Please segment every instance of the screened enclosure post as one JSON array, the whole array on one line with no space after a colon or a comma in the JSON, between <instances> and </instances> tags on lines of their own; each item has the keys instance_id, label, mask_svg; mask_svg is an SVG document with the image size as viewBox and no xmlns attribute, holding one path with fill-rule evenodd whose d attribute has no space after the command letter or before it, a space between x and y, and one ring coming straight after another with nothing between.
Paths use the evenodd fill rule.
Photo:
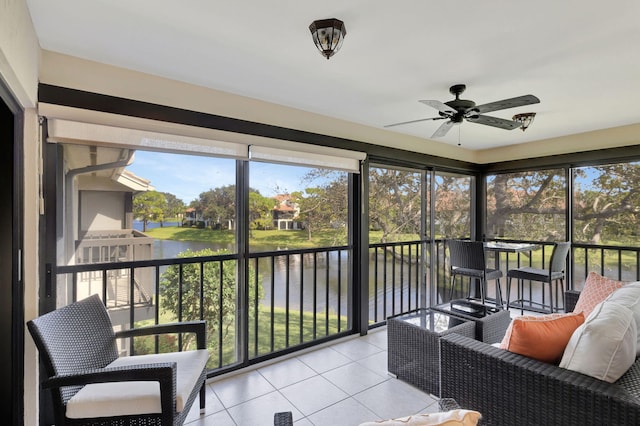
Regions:
<instances>
[{"instance_id":1,"label":"screened enclosure post","mask_svg":"<svg viewBox=\"0 0 640 426\"><path fill-rule=\"evenodd\" d=\"M429 189L426 184L428 183L426 170L421 172L420 199L421 206L420 207L421 214L420 233L420 256L416 273L421 277L419 282L420 288L415 290L420 294L418 308L426 308L429 298L427 294L428 290L427 285L427 274L426 261L427 257L425 251L428 247L425 243L427 232L426 214L428 213L427 206L427 200L426 196ZM430 281L433 282L433 276L431 276Z\"/></svg>"},{"instance_id":2,"label":"screened enclosure post","mask_svg":"<svg viewBox=\"0 0 640 426\"><path fill-rule=\"evenodd\" d=\"M369 319L369 270L368 257L369 237L368 233L369 225L369 209L368 200L369 186L369 163L367 159L362 162L360 175L349 174L349 203L350 237L349 244L352 248L353 260L349 264L352 269L351 280L353 299L349 305L353 309L354 330L362 335L367 334Z\"/></svg>"},{"instance_id":3,"label":"screened enclosure post","mask_svg":"<svg viewBox=\"0 0 640 426\"><path fill-rule=\"evenodd\" d=\"M249 264L248 260L249 246L249 162L240 160L236 160L236 165L236 224L237 249L238 255L236 296L236 352L240 361L244 363L249 360L249 335L248 331L249 317L249 309L248 272ZM222 263L220 268L222 272Z\"/></svg>"},{"instance_id":4,"label":"screened enclosure post","mask_svg":"<svg viewBox=\"0 0 640 426\"><path fill-rule=\"evenodd\" d=\"M486 180L480 175L476 175L472 177L473 185L471 185L472 190L471 193L471 222L474 235L472 235L472 240L479 241L484 241L486 237Z\"/></svg>"},{"instance_id":5,"label":"screened enclosure post","mask_svg":"<svg viewBox=\"0 0 640 426\"><path fill-rule=\"evenodd\" d=\"M421 260L422 268L420 272L421 276L421 286L422 288L420 302L420 306L425 308L434 305L434 300L437 301L437 290L438 279L437 268L432 267L437 264L437 251L438 247L435 243L435 198L433 195L435 192L435 172L432 170L423 173L421 189L421 209L422 213L421 228L422 239L421 256ZM429 228L425 222L428 213L429 220ZM427 271L427 259L428 257L430 266ZM427 204L427 194L432 194L428 198L429 204ZM427 280L427 274L429 274L429 280Z\"/></svg>"},{"instance_id":6,"label":"screened enclosure post","mask_svg":"<svg viewBox=\"0 0 640 426\"><path fill-rule=\"evenodd\" d=\"M565 234L566 232L565 241L574 242L573 218L573 204L572 202L574 190L573 167L567 167L565 170L565 182L568 184L565 192ZM573 255L573 249L569 248L569 253L565 262L565 287L568 291L573 289L573 266L574 262Z\"/></svg>"}]
</instances>

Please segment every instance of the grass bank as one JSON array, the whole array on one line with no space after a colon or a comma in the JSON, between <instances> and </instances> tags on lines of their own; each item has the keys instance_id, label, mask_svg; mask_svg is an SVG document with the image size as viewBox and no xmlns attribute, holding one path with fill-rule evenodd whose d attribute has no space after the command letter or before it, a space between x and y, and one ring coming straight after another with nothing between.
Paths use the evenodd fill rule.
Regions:
<instances>
[{"instance_id":1,"label":"grass bank","mask_svg":"<svg viewBox=\"0 0 640 426\"><path fill-rule=\"evenodd\" d=\"M265 247L299 249L346 244L346 239L341 237L333 230L315 232L310 241L307 230L251 230L249 239L251 245ZM208 242L217 245L227 245L235 243L235 231L229 230L220 230L174 227L161 227L146 230L145 234L156 239L183 241Z\"/></svg>"},{"instance_id":2,"label":"grass bank","mask_svg":"<svg viewBox=\"0 0 640 426\"><path fill-rule=\"evenodd\" d=\"M251 230L249 238L250 244L261 247L267 246L277 248L300 249L318 247L323 247L346 244L346 237L341 230L331 229L327 230L320 230L313 232L310 240L306 230ZM235 231L229 230L219 230L176 227L172 226L148 229L145 233L152 238L166 240L206 242L225 246L235 243ZM419 239L418 235L396 235L393 240L398 241L410 241ZM382 231L371 231L369 235L371 243L379 243L382 236Z\"/></svg>"},{"instance_id":3,"label":"grass bank","mask_svg":"<svg viewBox=\"0 0 640 426\"><path fill-rule=\"evenodd\" d=\"M289 311L288 325L289 324L287 335L287 318L286 311L281 308L274 308L273 333L273 339L271 333L271 313L267 307L259 306L257 338L256 340L256 330L252 324L249 330L249 352L251 358L264 355L319 338L337 333L338 315L334 313L329 313L328 321L324 313L317 313L314 331L314 317L312 312ZM207 345L210 352L208 367L212 369L236 363L235 327L231 326L223 341L222 350L222 362L219 364L219 347L217 343L217 334L213 336L207 336ZM155 342L154 337L149 336L135 337L135 354L145 354L154 353ZM165 335L159 342L161 352L166 352L178 350L177 339L175 335ZM347 316L340 316L340 330L345 331L348 326ZM169 314L163 313L160 320L161 323L176 321ZM151 325L153 320L147 320L136 323L136 327Z\"/></svg>"}]
</instances>

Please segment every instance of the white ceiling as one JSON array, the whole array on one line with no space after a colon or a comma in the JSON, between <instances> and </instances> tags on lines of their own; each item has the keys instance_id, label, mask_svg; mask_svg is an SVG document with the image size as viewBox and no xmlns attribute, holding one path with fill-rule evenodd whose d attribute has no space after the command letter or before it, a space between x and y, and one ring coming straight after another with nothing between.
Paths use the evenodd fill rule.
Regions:
<instances>
[{"instance_id":1,"label":"white ceiling","mask_svg":"<svg viewBox=\"0 0 640 426\"><path fill-rule=\"evenodd\" d=\"M174 1L160 0L27 0L41 48L254 98L378 128L397 122L437 116L437 111L421 103L419 99L452 100L448 87L461 82L468 86L462 97L480 104L533 93L541 103L487 114L509 119L517 112L537 112L536 120L527 131L506 130L465 122L439 141L472 149L490 148L631 124L640 123L640 110L636 102L640 97L640 0L539 0L535 1L495 0L488 2L464 0L435 1L415 0L392 1L386 0L250 0L238 1L204 0ZM342 49L328 61L314 47L308 27L313 20L337 17L345 22L347 33ZM428 121L388 129L428 139L442 121Z\"/></svg>"}]
</instances>

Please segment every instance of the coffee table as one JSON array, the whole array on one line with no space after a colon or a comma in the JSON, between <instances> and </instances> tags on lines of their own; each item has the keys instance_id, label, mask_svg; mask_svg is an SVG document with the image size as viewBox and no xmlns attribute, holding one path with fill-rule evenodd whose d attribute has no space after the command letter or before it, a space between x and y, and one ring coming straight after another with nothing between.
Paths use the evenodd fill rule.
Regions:
<instances>
[{"instance_id":1,"label":"coffee table","mask_svg":"<svg viewBox=\"0 0 640 426\"><path fill-rule=\"evenodd\" d=\"M440 388L440 337L452 333L457 333L471 338L475 337L475 326L474 322L443 312L436 311L429 309L420 309L406 313L387 318L388 354L388 371L398 378L434 395L439 396Z\"/></svg>"},{"instance_id":2,"label":"coffee table","mask_svg":"<svg viewBox=\"0 0 640 426\"><path fill-rule=\"evenodd\" d=\"M452 301L449 303L438 305L431 308L432 310L440 312L445 312L451 315L474 322L475 324L475 339L490 344L500 342L503 338L511 320L509 311L489 306L484 305L463 299Z\"/></svg>"}]
</instances>

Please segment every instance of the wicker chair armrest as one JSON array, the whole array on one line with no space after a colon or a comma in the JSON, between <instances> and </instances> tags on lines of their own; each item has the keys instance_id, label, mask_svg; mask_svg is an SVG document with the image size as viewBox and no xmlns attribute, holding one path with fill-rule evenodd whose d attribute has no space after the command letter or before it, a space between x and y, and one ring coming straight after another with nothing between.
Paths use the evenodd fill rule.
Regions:
<instances>
[{"instance_id":1,"label":"wicker chair armrest","mask_svg":"<svg viewBox=\"0 0 640 426\"><path fill-rule=\"evenodd\" d=\"M564 424L640 424L640 402L631 397L621 386L509 352L463 336L452 334L441 338L441 394L454 399L463 407L479 411L488 424L529 424L533 425Z\"/></svg>"},{"instance_id":2,"label":"wicker chair armrest","mask_svg":"<svg viewBox=\"0 0 640 426\"><path fill-rule=\"evenodd\" d=\"M576 290L567 290L565 293L565 312L573 312L574 309L579 297L580 293L580 291Z\"/></svg>"},{"instance_id":3,"label":"wicker chair armrest","mask_svg":"<svg viewBox=\"0 0 640 426\"><path fill-rule=\"evenodd\" d=\"M159 381L161 398L161 407L164 419L163 422L172 421L175 409L176 391L176 363L170 362L163 363L143 364L108 368L88 370L74 374L53 376L44 381L42 384L44 388L57 388L65 386L83 386L88 384L97 383L139 381Z\"/></svg>"},{"instance_id":4,"label":"wicker chair armrest","mask_svg":"<svg viewBox=\"0 0 640 426\"><path fill-rule=\"evenodd\" d=\"M444 412L453 410L461 408L455 399L442 397L438 402L439 408L440 411Z\"/></svg>"},{"instance_id":5,"label":"wicker chair armrest","mask_svg":"<svg viewBox=\"0 0 640 426\"><path fill-rule=\"evenodd\" d=\"M87 370L73 374L53 376L43 381L42 385L46 388L53 388L65 386L71 386L84 385L94 383L100 383L130 381L155 381L172 380L175 375L176 363L168 362L164 363L143 364Z\"/></svg>"},{"instance_id":6,"label":"wicker chair armrest","mask_svg":"<svg viewBox=\"0 0 640 426\"><path fill-rule=\"evenodd\" d=\"M152 335L175 333L195 333L197 338L197 349L206 349L206 321L189 321L187 322L160 324L149 326L124 330L116 332L116 338L125 338Z\"/></svg>"}]
</instances>

